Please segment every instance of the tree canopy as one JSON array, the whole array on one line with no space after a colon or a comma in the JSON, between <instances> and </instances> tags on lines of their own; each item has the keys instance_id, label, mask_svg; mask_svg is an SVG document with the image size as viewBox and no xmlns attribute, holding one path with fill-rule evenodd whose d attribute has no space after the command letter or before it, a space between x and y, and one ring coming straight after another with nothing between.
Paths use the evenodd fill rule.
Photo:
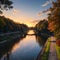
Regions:
<instances>
[{"instance_id":1,"label":"tree canopy","mask_svg":"<svg viewBox=\"0 0 60 60\"><path fill-rule=\"evenodd\" d=\"M57 2L52 2L52 7L50 9L51 12L48 17L49 25L49 29L54 32L54 34L57 38L58 40L60 37L60 0L55 1Z\"/></svg>"},{"instance_id":2,"label":"tree canopy","mask_svg":"<svg viewBox=\"0 0 60 60\"><path fill-rule=\"evenodd\" d=\"M21 24L17 23L10 19L3 16L0 16L0 33L2 33L13 32L20 31L21 33L28 30L26 29L28 28L27 25L23 24Z\"/></svg>"},{"instance_id":3,"label":"tree canopy","mask_svg":"<svg viewBox=\"0 0 60 60\"><path fill-rule=\"evenodd\" d=\"M9 0L0 0L0 14L4 13L3 12L3 10L7 10L13 8L12 3L13 5L13 2Z\"/></svg>"}]
</instances>

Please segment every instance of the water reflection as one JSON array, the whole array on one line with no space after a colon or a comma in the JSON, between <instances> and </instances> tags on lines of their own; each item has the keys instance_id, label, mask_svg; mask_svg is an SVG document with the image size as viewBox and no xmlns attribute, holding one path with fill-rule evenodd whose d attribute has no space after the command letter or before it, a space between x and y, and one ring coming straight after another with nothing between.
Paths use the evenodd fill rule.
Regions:
<instances>
[{"instance_id":1,"label":"water reflection","mask_svg":"<svg viewBox=\"0 0 60 60\"><path fill-rule=\"evenodd\" d=\"M34 34L34 32L35 31L32 30L28 31L27 35L28 34L29 35L30 34Z\"/></svg>"},{"instance_id":2,"label":"water reflection","mask_svg":"<svg viewBox=\"0 0 60 60\"><path fill-rule=\"evenodd\" d=\"M12 40L3 44L4 45L0 45L0 60L21 60L19 59L24 60L34 60L38 57L37 56L42 48L43 44L44 46L45 41L46 40L44 40L39 36L31 35L33 36L25 35L24 36L14 40ZM27 33L29 34L33 34L34 32L32 30Z\"/></svg>"},{"instance_id":3,"label":"water reflection","mask_svg":"<svg viewBox=\"0 0 60 60\"><path fill-rule=\"evenodd\" d=\"M40 46L44 46L44 45L46 41L46 39L44 39L44 38L40 36L36 36L36 40L39 44Z\"/></svg>"},{"instance_id":4,"label":"water reflection","mask_svg":"<svg viewBox=\"0 0 60 60\"><path fill-rule=\"evenodd\" d=\"M11 53L11 51L13 48L14 45L15 47L16 43L17 45L19 41L20 43L21 39L22 39L27 36L25 36L25 35L19 38L15 38L13 41L12 39L9 41L2 44L0 44L0 59L3 60L9 60L9 57ZM3 57L3 58L2 59L2 57Z\"/></svg>"}]
</instances>

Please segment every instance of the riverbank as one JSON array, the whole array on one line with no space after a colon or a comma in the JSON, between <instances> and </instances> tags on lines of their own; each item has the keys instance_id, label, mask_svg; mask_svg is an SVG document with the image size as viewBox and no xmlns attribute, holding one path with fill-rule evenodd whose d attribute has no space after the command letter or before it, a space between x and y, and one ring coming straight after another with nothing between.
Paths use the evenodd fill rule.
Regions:
<instances>
[{"instance_id":1,"label":"riverbank","mask_svg":"<svg viewBox=\"0 0 60 60\"><path fill-rule=\"evenodd\" d=\"M50 39L49 37L48 39L43 47L36 60L47 60L48 59L47 55L48 57L50 46L50 41L49 43Z\"/></svg>"},{"instance_id":2,"label":"riverbank","mask_svg":"<svg viewBox=\"0 0 60 60\"><path fill-rule=\"evenodd\" d=\"M24 37L24 34L22 34L19 32L12 32L10 33L0 34L0 44L3 44L4 43L15 39Z\"/></svg>"},{"instance_id":3,"label":"riverbank","mask_svg":"<svg viewBox=\"0 0 60 60\"><path fill-rule=\"evenodd\" d=\"M6 58L5 60L7 60L8 56L10 57L9 60L17 60L17 59L20 60L21 58L22 60L36 60L36 58L42 47L42 44L41 43L43 43L44 40L42 41L42 39L40 39L41 37L38 36L35 36L36 35L30 36L30 35L26 35L26 36L20 39L14 39L10 41L10 40L7 42L1 45L1 47L0 47L0 56L1 56L1 59L0 60L4 60L4 58ZM30 30L28 33L28 34L34 34L34 31L33 30ZM16 35L15 33L14 35ZM40 43L39 41L41 41ZM38 37L39 37L39 38ZM38 38L38 39L37 38ZM41 45L40 44L41 44ZM9 54L9 55L8 55Z\"/></svg>"},{"instance_id":4,"label":"riverbank","mask_svg":"<svg viewBox=\"0 0 60 60\"><path fill-rule=\"evenodd\" d=\"M37 60L60 60L60 47L58 46L57 46L55 37L50 37L46 42L46 43L43 48L41 52L40 52L38 57Z\"/></svg>"},{"instance_id":5,"label":"riverbank","mask_svg":"<svg viewBox=\"0 0 60 60\"><path fill-rule=\"evenodd\" d=\"M59 47L56 43L55 47L57 52L58 60L60 60L60 45Z\"/></svg>"}]
</instances>

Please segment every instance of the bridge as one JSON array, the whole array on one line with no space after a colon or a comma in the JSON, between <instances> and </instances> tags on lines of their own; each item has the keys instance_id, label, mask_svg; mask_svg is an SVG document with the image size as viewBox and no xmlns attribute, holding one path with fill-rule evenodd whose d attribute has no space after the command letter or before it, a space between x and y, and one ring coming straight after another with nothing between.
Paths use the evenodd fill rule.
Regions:
<instances>
[{"instance_id":1,"label":"bridge","mask_svg":"<svg viewBox=\"0 0 60 60\"><path fill-rule=\"evenodd\" d=\"M40 36L46 36L50 37L51 35L43 33L41 33L40 32ZM35 34L26 34L31 36L34 35L39 35L38 33L33 33Z\"/></svg>"},{"instance_id":2,"label":"bridge","mask_svg":"<svg viewBox=\"0 0 60 60\"><path fill-rule=\"evenodd\" d=\"M40 31L34 27L29 27L28 31L29 30L31 30Z\"/></svg>"},{"instance_id":3,"label":"bridge","mask_svg":"<svg viewBox=\"0 0 60 60\"><path fill-rule=\"evenodd\" d=\"M29 27L29 30L35 30L37 28L33 27Z\"/></svg>"},{"instance_id":4,"label":"bridge","mask_svg":"<svg viewBox=\"0 0 60 60\"><path fill-rule=\"evenodd\" d=\"M36 32L37 33L27 34L28 35L32 35L30 36L35 35L47 36L50 37L51 35L51 31L50 33L47 29L47 34L45 31L45 33L40 31L34 27L30 27L29 30L32 30Z\"/></svg>"},{"instance_id":5,"label":"bridge","mask_svg":"<svg viewBox=\"0 0 60 60\"><path fill-rule=\"evenodd\" d=\"M37 32L39 31L34 27L29 27L28 30L38 31ZM31 34L26 34L29 35L39 35L37 33L33 33Z\"/></svg>"}]
</instances>

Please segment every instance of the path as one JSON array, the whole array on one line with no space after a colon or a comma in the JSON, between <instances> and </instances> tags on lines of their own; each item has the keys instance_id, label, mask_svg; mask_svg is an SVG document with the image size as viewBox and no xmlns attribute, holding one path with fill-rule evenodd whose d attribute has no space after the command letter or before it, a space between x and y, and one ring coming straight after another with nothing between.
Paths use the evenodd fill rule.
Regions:
<instances>
[{"instance_id":1,"label":"path","mask_svg":"<svg viewBox=\"0 0 60 60\"><path fill-rule=\"evenodd\" d=\"M57 55L55 47L56 41L55 37L51 37L51 41L49 42L51 42L49 55L48 60L58 60L57 57Z\"/></svg>"}]
</instances>

